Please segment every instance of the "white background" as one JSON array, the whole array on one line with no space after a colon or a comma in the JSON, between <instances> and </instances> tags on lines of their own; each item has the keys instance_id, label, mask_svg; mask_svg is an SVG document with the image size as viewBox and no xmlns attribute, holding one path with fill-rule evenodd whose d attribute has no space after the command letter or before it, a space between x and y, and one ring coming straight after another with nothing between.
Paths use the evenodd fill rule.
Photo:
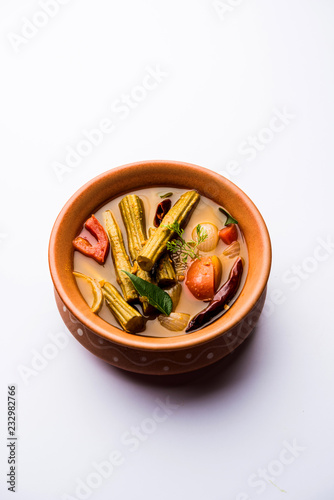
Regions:
<instances>
[{"instance_id":1,"label":"white background","mask_svg":"<svg viewBox=\"0 0 334 500\"><path fill-rule=\"evenodd\" d=\"M0 255L1 277L0 498L14 498L4 481L8 471L6 442L7 384L17 384L17 500L78 498L77 485L94 477L94 464L107 460L113 450L119 450L123 462L86 497L96 499L201 499L220 500L333 499L334 419L333 390L333 271L334 267L333 230L334 35L333 26L334 6L332 0L227 0L215 9L213 0L79 1L64 2L52 18L38 15L42 8L36 0L2 0L0 7L1 55L0 130L1 182ZM195 163L224 174L230 170L230 178L250 196L264 216L273 241L273 262L266 312L251 338L234 355L192 379L160 381L119 371L96 358L68 335L68 344L39 370L22 377L23 368L32 370L35 354L41 355L53 334L66 331L55 305L47 260L47 247L52 224L65 202L83 183L106 170L135 160L170 159ZM84 136L82 131L95 129L105 117L114 122L114 130L73 168L57 178L54 162L64 163L68 147L76 148ZM112 104L141 85L148 69L159 67L164 77L130 112L112 112ZM121 438L139 425L147 430L158 399L180 405L132 447ZM291 116L280 132L263 132L279 110ZM259 135L268 143L245 154L245 143ZM30 38L20 38L28 21L46 25L29 31ZM273 481L255 478L265 468ZM294 453L284 451L288 445L297 447ZM231 161L238 162L238 170L231 170Z\"/></svg>"}]
</instances>

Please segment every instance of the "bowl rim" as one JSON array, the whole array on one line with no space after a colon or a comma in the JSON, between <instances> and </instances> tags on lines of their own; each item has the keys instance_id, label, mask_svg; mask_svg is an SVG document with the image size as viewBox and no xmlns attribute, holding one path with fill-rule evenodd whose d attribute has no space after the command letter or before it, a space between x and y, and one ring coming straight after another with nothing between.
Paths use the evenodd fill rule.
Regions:
<instances>
[{"instance_id":1,"label":"bowl rim","mask_svg":"<svg viewBox=\"0 0 334 500\"><path fill-rule=\"evenodd\" d=\"M211 170L194 164L172 160L147 160L127 164L108 170L88 181L71 196L58 215L52 229L49 242L48 255L50 272L55 290L69 312L75 317L87 328L105 340L113 342L121 346L138 350L167 351L179 350L204 344L222 336L232 328L238 326L246 316L256 305L266 287L270 272L272 256L270 237L265 221L256 206L244 192L230 180ZM62 275L67 271L60 269L57 259L56 247L59 239L59 231L64 218L78 201L92 186L113 176L123 174L126 169L137 167L148 168L160 165L178 167L190 170L194 175L199 171L203 174L218 182L223 182L231 194L242 198L242 203L253 216L262 238L261 245L262 252L261 259L261 268L254 287L245 304L240 308L231 309L230 314L225 314L222 324L220 318L209 325L195 332L174 337L147 337L140 335L130 334L106 322L91 312L88 306L84 311L74 304L63 283ZM78 289L78 293L83 299Z\"/></svg>"}]
</instances>

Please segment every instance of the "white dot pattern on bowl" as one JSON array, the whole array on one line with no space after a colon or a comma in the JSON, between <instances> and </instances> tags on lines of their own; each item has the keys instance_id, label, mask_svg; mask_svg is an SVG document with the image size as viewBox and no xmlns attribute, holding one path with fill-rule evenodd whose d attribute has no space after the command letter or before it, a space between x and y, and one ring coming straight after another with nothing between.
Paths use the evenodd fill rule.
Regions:
<instances>
[{"instance_id":1,"label":"white dot pattern on bowl","mask_svg":"<svg viewBox=\"0 0 334 500\"><path fill-rule=\"evenodd\" d=\"M67 309L66 306L63 306L63 310L65 313Z\"/></svg>"},{"instance_id":2,"label":"white dot pattern on bowl","mask_svg":"<svg viewBox=\"0 0 334 500\"><path fill-rule=\"evenodd\" d=\"M162 361L170 363L172 364L161 366L164 373L170 372L174 365L178 365L191 366L201 358L205 357L209 360L213 360L215 357L214 352L212 352L213 347L219 353L219 348L226 348L226 341L223 345L218 345L201 350L201 352L195 355L189 352L185 353L183 360L184 361L166 358L167 357L150 360L147 356L140 356L139 359L134 359L126 353L122 351L108 341L96 338L96 335L82 327L83 328L75 328L76 334L80 336L86 335L87 339L92 346L102 349L113 349L114 352L118 352L122 355L122 359L124 358L137 366L148 366ZM63 310L65 307L69 320L73 323L80 323L63 304L62 306ZM111 358L113 362L122 365L122 362L119 357L114 356ZM226 337L234 337L233 333L229 332ZM253 319L252 323L257 323ZM219 360L220 356L216 357Z\"/></svg>"}]
</instances>

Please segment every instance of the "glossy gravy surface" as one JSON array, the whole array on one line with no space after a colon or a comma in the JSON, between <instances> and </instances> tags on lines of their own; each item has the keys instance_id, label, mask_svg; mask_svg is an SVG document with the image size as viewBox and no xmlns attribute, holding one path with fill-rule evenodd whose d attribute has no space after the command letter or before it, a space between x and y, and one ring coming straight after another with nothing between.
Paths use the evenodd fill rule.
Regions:
<instances>
[{"instance_id":1,"label":"glossy gravy surface","mask_svg":"<svg viewBox=\"0 0 334 500\"><path fill-rule=\"evenodd\" d=\"M192 239L192 232L196 225L207 222L215 224L219 230L224 227L226 218L218 209L218 205L201 195L199 203L193 212L185 229L184 238L187 242ZM110 282L120 291L120 287L117 283L110 251L104 265L100 265L92 259L85 256L75 250L73 269L98 280L104 280ZM153 221L157 205L162 201L160 195L170 192L174 193L170 198L173 205L186 190L174 188L157 187L139 190L130 194L137 194L143 201L146 219L146 231L153 226ZM175 312L188 313L192 317L207 306L208 302L199 301L192 295L183 280L181 297ZM122 233L126 250L127 250L127 236L118 205L125 194L105 204L94 215L105 228L103 212L107 210L112 211L118 223ZM153 337L167 337L184 335L184 331L178 332L172 332L162 326L156 318L147 320L146 330L138 334ZM221 284L227 280L231 268L236 258L229 259L222 254L227 245L220 240L217 246L212 252L200 252L202 256L217 255L222 263L222 273ZM236 295L230 305L234 302L240 293L245 281L248 269L248 258L247 247L242 234L238 226L240 249L240 254L244 262L244 270L240 286ZM76 278L78 288L90 307L92 303L92 294L90 285L83 279ZM105 303L98 315L104 320L116 327L121 328ZM84 229L81 234L88 237L89 241L93 240L92 236ZM140 304L134 306L142 313ZM237 219L239 214L231 214Z\"/></svg>"}]
</instances>

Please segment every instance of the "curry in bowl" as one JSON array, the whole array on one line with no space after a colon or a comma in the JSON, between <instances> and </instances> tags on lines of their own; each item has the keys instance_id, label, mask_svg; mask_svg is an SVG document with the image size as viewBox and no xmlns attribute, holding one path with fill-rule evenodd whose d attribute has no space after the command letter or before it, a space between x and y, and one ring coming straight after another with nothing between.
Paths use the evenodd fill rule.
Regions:
<instances>
[{"instance_id":1,"label":"curry in bowl","mask_svg":"<svg viewBox=\"0 0 334 500\"><path fill-rule=\"evenodd\" d=\"M235 214L231 215L223 208L194 190L189 191L173 187L152 187L132 192L109 201L86 220L80 233L73 241L74 251L73 273L76 279L78 288L93 312L110 324L129 333L152 337L169 337L187 334L199 330L220 318L233 304L242 290L248 271L248 255L246 243Z\"/></svg>"}]
</instances>

